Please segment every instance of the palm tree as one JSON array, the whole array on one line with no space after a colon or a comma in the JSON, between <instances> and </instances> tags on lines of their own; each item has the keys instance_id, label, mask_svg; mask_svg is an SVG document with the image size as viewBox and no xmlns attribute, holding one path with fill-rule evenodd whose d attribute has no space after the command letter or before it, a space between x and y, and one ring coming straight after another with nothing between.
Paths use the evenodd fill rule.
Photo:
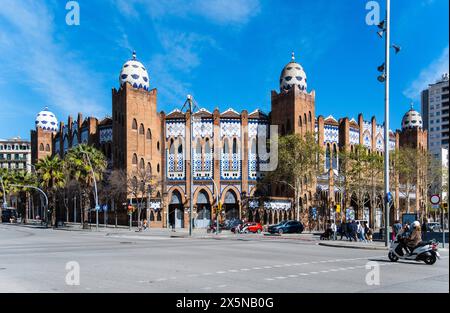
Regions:
<instances>
[{"instance_id":1,"label":"palm tree","mask_svg":"<svg viewBox=\"0 0 450 313\"><path fill-rule=\"evenodd\" d=\"M64 170L64 161L57 156L52 157L48 156L45 158L40 160L36 165L36 170L38 175L39 183L40 187L45 190L50 200L49 202L52 203L52 208L50 209L52 213L52 220L51 222L53 226L57 226L56 223L56 195L59 189L64 187L65 185L66 178ZM48 217L46 217L46 221L48 221Z\"/></svg>"},{"instance_id":2,"label":"palm tree","mask_svg":"<svg viewBox=\"0 0 450 313\"><path fill-rule=\"evenodd\" d=\"M107 162L105 157L102 152L91 146L85 145L79 145L69 150L65 158L66 169L71 177L79 182L82 191L81 198L82 203L84 203L83 226L86 229L88 222L88 214L89 208L88 201L90 192L93 188L94 182L94 178L91 172L94 172L95 178L98 182L102 180L103 174L107 166Z\"/></svg>"}]
</instances>

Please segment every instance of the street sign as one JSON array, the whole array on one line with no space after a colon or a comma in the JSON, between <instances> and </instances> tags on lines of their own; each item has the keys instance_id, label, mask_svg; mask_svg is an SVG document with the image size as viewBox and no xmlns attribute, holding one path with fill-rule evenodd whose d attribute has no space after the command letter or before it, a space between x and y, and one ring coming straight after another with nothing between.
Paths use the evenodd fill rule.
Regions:
<instances>
[{"instance_id":1,"label":"street sign","mask_svg":"<svg viewBox=\"0 0 450 313\"><path fill-rule=\"evenodd\" d=\"M441 199L439 195L433 195L430 197L430 201L432 205L436 205L440 204Z\"/></svg>"},{"instance_id":2,"label":"street sign","mask_svg":"<svg viewBox=\"0 0 450 313\"><path fill-rule=\"evenodd\" d=\"M98 204L95 208L96 211L100 211L100 207Z\"/></svg>"},{"instance_id":3,"label":"street sign","mask_svg":"<svg viewBox=\"0 0 450 313\"><path fill-rule=\"evenodd\" d=\"M389 192L387 194L387 199L389 203L392 202L393 199L392 194L393 193Z\"/></svg>"},{"instance_id":4,"label":"street sign","mask_svg":"<svg viewBox=\"0 0 450 313\"><path fill-rule=\"evenodd\" d=\"M432 210L438 210L440 207L440 205L438 204L433 204L432 206Z\"/></svg>"}]
</instances>

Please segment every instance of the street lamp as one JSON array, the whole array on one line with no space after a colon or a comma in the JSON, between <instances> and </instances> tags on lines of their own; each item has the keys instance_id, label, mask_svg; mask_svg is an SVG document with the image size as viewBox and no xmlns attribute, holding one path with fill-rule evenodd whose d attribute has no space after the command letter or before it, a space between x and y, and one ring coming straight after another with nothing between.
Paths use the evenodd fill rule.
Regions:
<instances>
[{"instance_id":1,"label":"street lamp","mask_svg":"<svg viewBox=\"0 0 450 313\"><path fill-rule=\"evenodd\" d=\"M390 45L390 0L386 0L386 19L378 24L378 28L381 30L377 32L380 38L385 38L385 61L383 65L378 67L378 71L382 72L382 75L378 76L378 81L385 84L385 104L384 145L384 174L385 204L385 244L387 248L389 245L389 233L390 199L391 195L390 191L389 170L389 126L390 118L389 114L390 78L390 47L394 48L396 55L400 52L401 48L397 45Z\"/></svg>"},{"instance_id":2,"label":"street lamp","mask_svg":"<svg viewBox=\"0 0 450 313\"><path fill-rule=\"evenodd\" d=\"M190 134L189 142L190 152L189 150L190 156L190 178L189 182L190 190L189 200L190 204L189 211L189 236L192 236L192 227L193 199L194 189L193 191L194 186L193 181L194 168L193 157L193 127L194 109L198 107L195 104L192 96L187 94L187 99L182 108L182 112L185 108L185 111L190 114L189 120L190 120L189 124Z\"/></svg>"},{"instance_id":3,"label":"street lamp","mask_svg":"<svg viewBox=\"0 0 450 313\"><path fill-rule=\"evenodd\" d=\"M95 205L96 215L96 229L98 232L99 224L99 208L98 197L97 184L95 176L95 173L90 159L89 154L82 149L82 146L80 146L80 151L85 155L86 155L89 165L91 169L92 174L94 183L95 197L95 201L96 207Z\"/></svg>"}]
</instances>

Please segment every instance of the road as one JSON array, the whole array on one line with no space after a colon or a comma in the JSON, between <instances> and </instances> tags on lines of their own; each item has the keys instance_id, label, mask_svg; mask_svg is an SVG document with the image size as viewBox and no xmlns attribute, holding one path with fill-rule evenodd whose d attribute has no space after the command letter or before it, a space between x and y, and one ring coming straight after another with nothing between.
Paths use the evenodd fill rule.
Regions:
<instances>
[{"instance_id":1,"label":"road","mask_svg":"<svg viewBox=\"0 0 450 313\"><path fill-rule=\"evenodd\" d=\"M153 236L140 239L133 237L113 237L100 233L37 229L0 224L0 292L128 292L223 293L245 293L249 292L268 293L349 292L353 293L402 292L449 292L449 260L447 251L441 251L443 258L433 266L412 262L390 263L384 251L335 248L318 246L316 241L288 240L259 240L251 237L247 240L170 238L165 236ZM66 263L76 261L80 267L80 285L66 285ZM367 262L375 262L379 269L379 284L367 284L365 276L378 277L368 273L374 268L366 269Z\"/></svg>"}]
</instances>

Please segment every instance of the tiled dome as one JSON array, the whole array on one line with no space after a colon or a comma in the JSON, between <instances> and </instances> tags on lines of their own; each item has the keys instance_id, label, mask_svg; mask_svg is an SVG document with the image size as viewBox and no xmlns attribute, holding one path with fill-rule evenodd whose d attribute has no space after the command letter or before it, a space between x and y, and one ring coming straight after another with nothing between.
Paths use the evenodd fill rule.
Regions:
<instances>
[{"instance_id":1,"label":"tiled dome","mask_svg":"<svg viewBox=\"0 0 450 313\"><path fill-rule=\"evenodd\" d=\"M119 79L121 86L126 83L130 83L133 88L140 89L149 90L150 82L148 73L146 69L143 64L136 59L136 54L137 53L133 52L133 58L125 63L122 68Z\"/></svg>"},{"instance_id":2,"label":"tiled dome","mask_svg":"<svg viewBox=\"0 0 450 313\"><path fill-rule=\"evenodd\" d=\"M47 107L45 109L37 114L35 122L36 126L36 128L40 128L44 130L54 132L58 131L58 122L56 117L53 113L49 111Z\"/></svg>"},{"instance_id":3,"label":"tiled dome","mask_svg":"<svg viewBox=\"0 0 450 313\"><path fill-rule=\"evenodd\" d=\"M301 65L295 62L295 56L292 52L292 58L291 62L286 65L283 70L280 77L280 92L288 91L294 87L298 88L301 92L307 92L307 79L306 74L303 69Z\"/></svg>"},{"instance_id":4,"label":"tiled dome","mask_svg":"<svg viewBox=\"0 0 450 313\"><path fill-rule=\"evenodd\" d=\"M422 129L423 127L423 121L420 113L414 110L412 106L411 105L411 109L404 115L402 122L402 130L416 128Z\"/></svg>"}]
</instances>

